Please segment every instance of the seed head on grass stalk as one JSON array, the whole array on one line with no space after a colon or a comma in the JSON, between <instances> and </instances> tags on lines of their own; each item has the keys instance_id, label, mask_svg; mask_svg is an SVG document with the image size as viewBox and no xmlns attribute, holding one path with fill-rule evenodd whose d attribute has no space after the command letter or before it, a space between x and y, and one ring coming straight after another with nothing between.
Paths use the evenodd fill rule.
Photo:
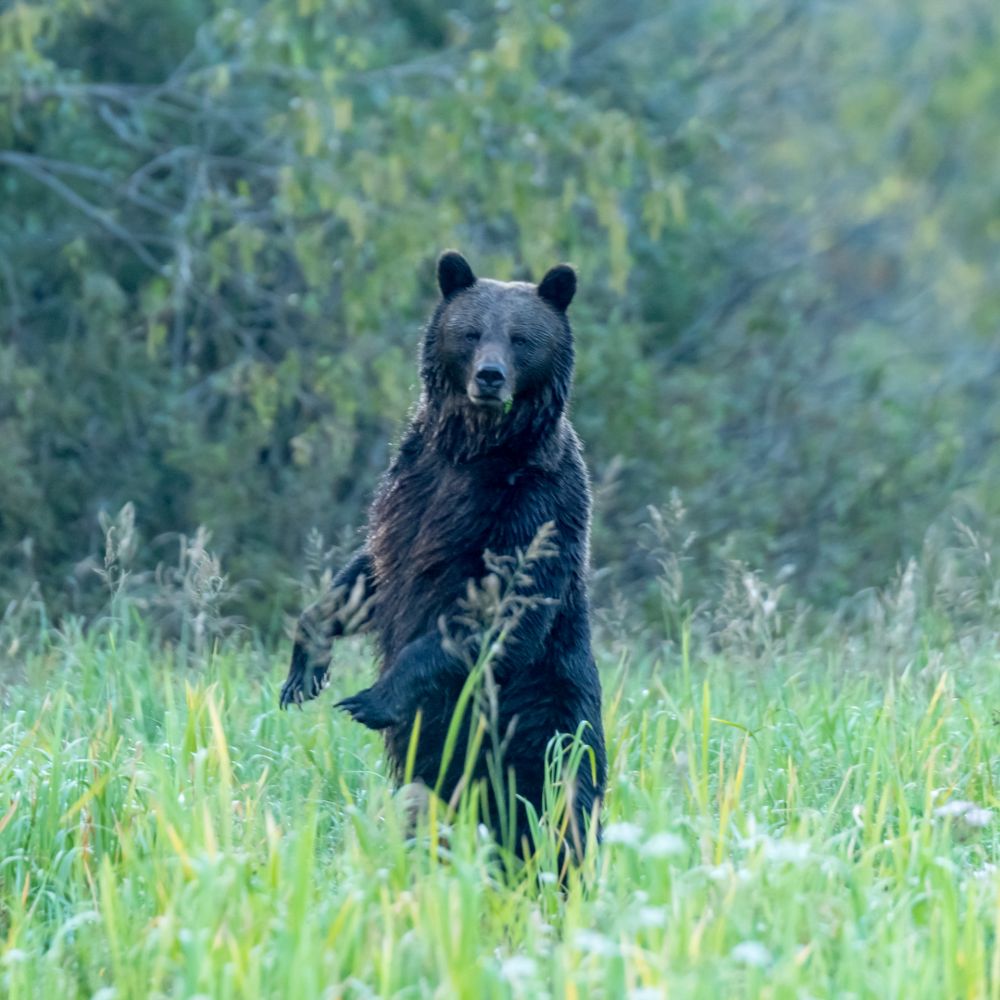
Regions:
<instances>
[{"instance_id":1,"label":"seed head on grass stalk","mask_svg":"<svg viewBox=\"0 0 1000 1000\"><path fill-rule=\"evenodd\" d=\"M510 555L499 555L488 551L483 555L487 573L479 582L470 580L456 616L438 621L445 649L465 663L469 672L447 731L436 790L440 790L454 758L466 713L470 713L463 772L448 808L457 808L459 795L470 787L483 744L487 747L482 758L498 815L496 825L505 846L514 848L517 794L513 772L504 767L504 758L516 730L516 718L502 731L500 705L501 691L493 667L508 643L518 642L518 627L527 611L554 600L534 593L533 568L542 560L558 556L553 522L547 522L538 530L529 546Z\"/></svg>"}]
</instances>

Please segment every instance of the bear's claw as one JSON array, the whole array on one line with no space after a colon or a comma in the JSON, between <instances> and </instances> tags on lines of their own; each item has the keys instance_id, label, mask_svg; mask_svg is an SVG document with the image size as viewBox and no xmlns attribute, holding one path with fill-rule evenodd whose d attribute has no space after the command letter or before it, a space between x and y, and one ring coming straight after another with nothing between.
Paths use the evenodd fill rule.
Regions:
<instances>
[{"instance_id":1,"label":"bear's claw","mask_svg":"<svg viewBox=\"0 0 1000 1000\"><path fill-rule=\"evenodd\" d=\"M316 698L320 693L325 685L326 669L314 669L308 672L300 671L290 674L283 685L280 692L279 703L281 709L285 709L290 705L295 704L300 706L306 701Z\"/></svg>"},{"instance_id":2,"label":"bear's claw","mask_svg":"<svg viewBox=\"0 0 1000 1000\"><path fill-rule=\"evenodd\" d=\"M348 712L354 720L373 730L379 730L400 724L403 720L402 713L397 710L384 692L372 687L336 702L335 706Z\"/></svg>"}]
</instances>

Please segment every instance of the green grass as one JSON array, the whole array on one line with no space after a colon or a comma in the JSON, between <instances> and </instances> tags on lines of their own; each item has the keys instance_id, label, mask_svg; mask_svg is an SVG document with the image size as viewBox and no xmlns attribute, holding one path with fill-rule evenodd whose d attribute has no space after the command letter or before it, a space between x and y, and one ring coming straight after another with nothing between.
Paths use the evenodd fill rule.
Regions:
<instances>
[{"instance_id":1,"label":"green grass","mask_svg":"<svg viewBox=\"0 0 1000 1000\"><path fill-rule=\"evenodd\" d=\"M330 693L301 712L278 713L275 692L284 672L283 656L226 648L199 668L180 665L142 639L112 632L56 637L6 671L0 732L0 994L9 998L354 997L1000 997L998 829L997 813L963 812L959 800L996 811L1000 776L1000 680L994 642L901 654L874 641L816 647L776 658L632 654L627 664L602 656L610 769L604 845L567 890L530 874L498 882L488 846L470 824L457 823L445 852L431 849L428 835L407 845L386 777L379 738L332 711ZM369 675L364 647L346 646L336 654L334 693L352 691Z\"/></svg>"}]
</instances>

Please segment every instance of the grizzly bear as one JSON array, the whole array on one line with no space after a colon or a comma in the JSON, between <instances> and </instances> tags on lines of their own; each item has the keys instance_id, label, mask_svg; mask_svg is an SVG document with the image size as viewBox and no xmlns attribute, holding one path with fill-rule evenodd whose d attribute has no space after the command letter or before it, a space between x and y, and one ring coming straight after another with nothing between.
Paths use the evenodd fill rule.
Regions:
<instances>
[{"instance_id":1,"label":"grizzly bear","mask_svg":"<svg viewBox=\"0 0 1000 1000\"><path fill-rule=\"evenodd\" d=\"M522 852L531 846L525 801L542 816L546 769L556 738L578 735L586 748L570 788L566 846L577 857L600 807L606 776L600 683L591 647L587 584L591 501L588 476L577 437L566 414L574 363L573 335L566 314L576 289L576 272L565 264L550 269L539 285L477 278L462 255L450 250L440 257L437 270L441 298L425 330L420 357L422 395L398 452L379 486L370 513L365 544L336 576L330 593L303 614L297 629L290 670L280 696L281 707L315 697L326 683L331 638L364 626L374 630L381 660L377 683L337 704L365 726L383 731L394 776L403 776L418 709L421 715L411 774L449 801L462 781L468 723L465 719L456 757L441 768L449 725L479 649L467 654L477 635L468 624L469 581L482 581L497 557L523 555L544 525L556 552L540 558L517 579L524 598L511 633L490 647L498 726L482 745L471 778L486 779L489 755L502 758L504 788L512 776L518 800L511 813L487 790L487 821L500 839ZM465 644L454 641L464 622Z\"/></svg>"}]
</instances>

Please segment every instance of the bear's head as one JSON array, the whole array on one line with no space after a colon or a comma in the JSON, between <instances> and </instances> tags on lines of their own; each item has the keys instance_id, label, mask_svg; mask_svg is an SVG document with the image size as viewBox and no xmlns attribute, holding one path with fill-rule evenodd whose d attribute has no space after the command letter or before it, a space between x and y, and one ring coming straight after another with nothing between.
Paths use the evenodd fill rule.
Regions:
<instances>
[{"instance_id":1,"label":"bear's head","mask_svg":"<svg viewBox=\"0 0 1000 1000\"><path fill-rule=\"evenodd\" d=\"M570 266L564 264L551 268L537 286L526 282L504 282L476 277L463 255L447 250L439 259L437 273L442 298L427 327L422 349L421 368L427 407L443 416L462 414L467 431L495 442L532 430L537 434L546 422L555 425L564 410L572 383L573 339L566 313L576 290L576 274Z\"/></svg>"}]
</instances>

